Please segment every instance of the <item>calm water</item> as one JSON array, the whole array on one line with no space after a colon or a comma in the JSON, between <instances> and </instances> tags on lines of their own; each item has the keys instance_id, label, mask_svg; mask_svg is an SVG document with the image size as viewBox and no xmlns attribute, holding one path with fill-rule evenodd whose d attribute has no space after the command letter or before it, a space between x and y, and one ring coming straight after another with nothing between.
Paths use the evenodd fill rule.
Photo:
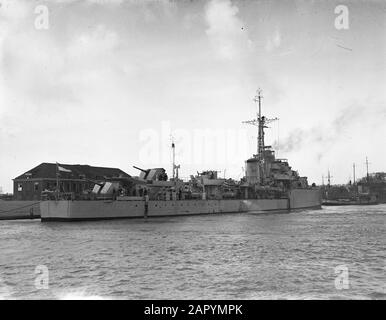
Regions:
<instances>
[{"instance_id":1,"label":"calm water","mask_svg":"<svg viewBox=\"0 0 386 320\"><path fill-rule=\"evenodd\" d=\"M70 223L42 223L38 221L0 221L0 297L8 299L21 298L25 299L38 298L61 299L69 298L190 299L212 298L227 299L348 299L386 299L386 205L365 207L355 206L302 211L289 214L239 214L231 215L161 218L144 220L122 220ZM335 266L346 265L349 273L349 289L337 290L335 286ZM35 288L35 267L44 264L49 270L49 289L39 289Z\"/></svg>"}]
</instances>

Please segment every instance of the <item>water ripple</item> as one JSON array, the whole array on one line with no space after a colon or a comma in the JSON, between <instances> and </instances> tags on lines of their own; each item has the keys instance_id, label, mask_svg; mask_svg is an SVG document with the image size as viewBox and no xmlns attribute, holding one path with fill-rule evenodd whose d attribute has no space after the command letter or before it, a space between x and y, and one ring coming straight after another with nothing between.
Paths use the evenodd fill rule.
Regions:
<instances>
[{"instance_id":1,"label":"water ripple","mask_svg":"<svg viewBox=\"0 0 386 320\"><path fill-rule=\"evenodd\" d=\"M31 299L35 298L52 299L107 299L118 298L141 299L353 299L385 299L386 246L385 239L386 205L366 207L346 207L299 211L288 214L248 214L163 218L142 220L103 221L75 223L41 223L37 221L0 221L0 299ZM345 290L335 288L336 266L347 266L349 274L349 288ZM49 271L49 289L40 289L35 286L37 265L46 265Z\"/></svg>"}]
</instances>

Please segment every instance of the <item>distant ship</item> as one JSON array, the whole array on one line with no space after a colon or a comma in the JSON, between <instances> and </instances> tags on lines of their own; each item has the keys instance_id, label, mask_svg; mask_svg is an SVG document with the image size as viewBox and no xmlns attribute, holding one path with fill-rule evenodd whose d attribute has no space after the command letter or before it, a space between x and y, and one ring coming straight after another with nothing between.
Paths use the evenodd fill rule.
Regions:
<instances>
[{"instance_id":1,"label":"distant ship","mask_svg":"<svg viewBox=\"0 0 386 320\"><path fill-rule=\"evenodd\" d=\"M358 205L375 205L380 203L374 198L366 199L361 198L355 199L350 199L342 198L344 199L327 200L323 200L322 205L325 206L339 206Z\"/></svg>"},{"instance_id":2,"label":"distant ship","mask_svg":"<svg viewBox=\"0 0 386 320\"><path fill-rule=\"evenodd\" d=\"M189 181L185 182L179 179L178 172L179 167L175 163L175 144L172 142L173 158L173 171L172 178L168 179L165 168L143 169L136 167L140 172L139 177L112 178L102 182L96 182L91 193L84 196L80 199L75 199L72 193L63 193L58 190L44 194L47 200L40 202L41 221L67 221L130 218L138 218L208 214L279 211L283 212L295 209L321 208L321 191L315 185L309 186L306 177L302 177L290 167L286 159L276 159L273 149L264 143L264 130L267 124L275 120L264 117L261 112L261 91L258 90L255 100L258 104L257 118L253 120L244 122L258 127L258 134L257 153L246 161L245 175L240 181L219 178L216 170L207 170L192 176Z\"/></svg>"},{"instance_id":3,"label":"distant ship","mask_svg":"<svg viewBox=\"0 0 386 320\"><path fill-rule=\"evenodd\" d=\"M330 185L330 172L327 174L328 184L322 186L322 206L337 206L360 205L374 205L379 204L379 194L368 188L364 188L363 184L369 180L369 175L367 172L367 178L361 178L357 184L355 181L355 164L353 165L354 171L354 183L349 182L348 184L344 185ZM367 164L367 158L366 161Z\"/></svg>"},{"instance_id":4,"label":"distant ship","mask_svg":"<svg viewBox=\"0 0 386 320\"><path fill-rule=\"evenodd\" d=\"M358 186L358 191L362 193L366 193L375 196L377 202L382 203L386 203L386 173L384 172L377 172L375 173L369 174L365 177L359 180L357 184Z\"/></svg>"}]
</instances>

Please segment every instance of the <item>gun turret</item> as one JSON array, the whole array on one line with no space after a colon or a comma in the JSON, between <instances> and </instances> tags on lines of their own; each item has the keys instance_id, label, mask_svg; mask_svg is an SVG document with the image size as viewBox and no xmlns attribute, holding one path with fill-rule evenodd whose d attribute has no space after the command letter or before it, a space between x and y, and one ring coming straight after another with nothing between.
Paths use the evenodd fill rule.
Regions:
<instances>
[{"instance_id":1,"label":"gun turret","mask_svg":"<svg viewBox=\"0 0 386 320\"><path fill-rule=\"evenodd\" d=\"M167 181L168 178L164 168L160 168L142 169L138 167L134 166L132 166L136 169L140 170L141 172L139 178L144 180L151 181L151 180L156 181L154 180L163 181Z\"/></svg>"}]
</instances>

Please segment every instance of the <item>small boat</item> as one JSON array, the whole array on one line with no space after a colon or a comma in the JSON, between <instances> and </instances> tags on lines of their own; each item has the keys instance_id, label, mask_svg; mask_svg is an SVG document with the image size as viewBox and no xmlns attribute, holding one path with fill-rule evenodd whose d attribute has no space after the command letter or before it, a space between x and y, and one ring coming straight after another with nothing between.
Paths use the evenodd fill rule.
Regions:
<instances>
[{"instance_id":1,"label":"small boat","mask_svg":"<svg viewBox=\"0 0 386 320\"><path fill-rule=\"evenodd\" d=\"M372 198L364 199L340 199L328 200L326 199L322 201L322 205L325 206L339 206L358 205L375 205L379 204L379 203L375 197L370 197Z\"/></svg>"}]
</instances>

